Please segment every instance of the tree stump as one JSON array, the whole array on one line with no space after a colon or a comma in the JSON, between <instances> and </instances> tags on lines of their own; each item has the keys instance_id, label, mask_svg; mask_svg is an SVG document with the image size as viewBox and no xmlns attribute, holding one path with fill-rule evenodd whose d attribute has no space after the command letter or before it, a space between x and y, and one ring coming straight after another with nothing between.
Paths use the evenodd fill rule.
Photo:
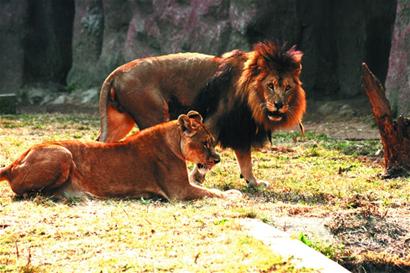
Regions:
<instances>
[{"instance_id":1,"label":"tree stump","mask_svg":"<svg viewBox=\"0 0 410 273\"><path fill-rule=\"evenodd\" d=\"M384 152L385 178L390 178L400 176L406 176L410 174L410 119L400 116L398 117L396 121L393 118L389 102L386 97L384 88L380 82L370 70L364 62L362 65L363 71L363 84L364 90L369 99L374 117L376 121L381 137Z\"/></svg>"}]
</instances>

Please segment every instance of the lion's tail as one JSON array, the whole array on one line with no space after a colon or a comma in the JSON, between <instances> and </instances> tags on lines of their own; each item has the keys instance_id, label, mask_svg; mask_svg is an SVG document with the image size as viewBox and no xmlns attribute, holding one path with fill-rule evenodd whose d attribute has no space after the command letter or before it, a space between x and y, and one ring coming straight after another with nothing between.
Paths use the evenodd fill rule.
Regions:
<instances>
[{"instance_id":1,"label":"lion's tail","mask_svg":"<svg viewBox=\"0 0 410 273\"><path fill-rule=\"evenodd\" d=\"M101 88L100 93L99 102L100 124L100 130L99 135L96 141L100 141L105 142L107 137L107 128L108 124L107 117L108 113L107 112L110 95L110 91L111 91L114 73L113 71L107 78L106 78Z\"/></svg>"}]
</instances>

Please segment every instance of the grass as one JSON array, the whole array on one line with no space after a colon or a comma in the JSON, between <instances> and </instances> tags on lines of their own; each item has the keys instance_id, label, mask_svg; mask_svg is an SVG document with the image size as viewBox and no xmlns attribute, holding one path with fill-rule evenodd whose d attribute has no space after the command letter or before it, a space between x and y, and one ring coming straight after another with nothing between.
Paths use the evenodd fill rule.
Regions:
<instances>
[{"instance_id":1,"label":"grass","mask_svg":"<svg viewBox=\"0 0 410 273\"><path fill-rule=\"evenodd\" d=\"M340 255L340 253L345 253L344 246L342 245L336 245L329 243L324 242L320 240L312 240L307 234L300 232L301 233L297 234L296 239L300 241L306 245L320 252L329 258L333 258L334 259ZM336 260L341 261L341 257Z\"/></svg>"},{"instance_id":2,"label":"grass","mask_svg":"<svg viewBox=\"0 0 410 273\"><path fill-rule=\"evenodd\" d=\"M230 203L224 203L226 213L220 211L220 203L213 203L212 200L192 203L181 203L141 202L137 200L122 200L90 201L73 204L54 203L40 196L36 199L11 203L3 212L11 228L7 228L0 238L0 264L7 264L2 269L7 273L24 268L27 264L27 253L30 248L31 262L40 269L47 272L162 272L176 271L199 272L247 272L262 271L276 266L284 272L297 272L290 263L283 262L281 258L270 251L265 245L243 233L235 220L235 213L230 212ZM19 259L16 254L16 248L20 249Z\"/></svg>"},{"instance_id":3,"label":"grass","mask_svg":"<svg viewBox=\"0 0 410 273\"><path fill-rule=\"evenodd\" d=\"M309 270L295 268L293 260L284 260L259 241L248 236L238 223L238 218L257 218L274 225L272 215L290 215L296 219L300 215L315 215L321 217L328 217L341 210L354 210L361 206L356 200L365 200L386 210L408 206L410 199L410 178L383 180L379 176L384 170L372 155L381 147L377 141L338 141L323 135L308 134L302 140L297 133L276 133L272 141L275 148L268 146L253 153L256 176L272 184L267 190L249 189L239 177L239 171L233 154L230 150L221 151L222 161L207 177L205 186L223 189L234 188L246 193L243 200L226 200L210 199L187 202L168 203L151 200L95 200L89 201L69 200L59 203L39 195L27 200L16 200L6 182L0 182L0 272L193 272L304 272ZM47 140L70 139L92 140L97 137L99 125L98 117L87 115L40 114L34 115L0 116L0 165L9 164L31 145ZM346 248L331 247L325 242L313 242L305 235L305 241L337 261ZM357 255L357 260L364 258Z\"/></svg>"}]
</instances>

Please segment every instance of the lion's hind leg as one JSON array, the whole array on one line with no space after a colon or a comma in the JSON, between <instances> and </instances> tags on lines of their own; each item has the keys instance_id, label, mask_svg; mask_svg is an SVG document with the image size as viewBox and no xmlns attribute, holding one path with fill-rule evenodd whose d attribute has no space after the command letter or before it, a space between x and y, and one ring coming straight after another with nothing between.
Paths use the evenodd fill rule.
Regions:
<instances>
[{"instance_id":1,"label":"lion's hind leg","mask_svg":"<svg viewBox=\"0 0 410 273\"><path fill-rule=\"evenodd\" d=\"M73 160L71 152L62 146L56 145L40 145L34 147L23 157L13 163L9 171L8 177L9 183L13 191L18 195L35 192L51 193L60 187L69 180L71 171L73 164Z\"/></svg>"},{"instance_id":2,"label":"lion's hind leg","mask_svg":"<svg viewBox=\"0 0 410 273\"><path fill-rule=\"evenodd\" d=\"M104 129L103 124L101 124L102 128L100 130L100 134L97 140L104 142L116 142L126 137L129 132L134 128L135 122L133 118L127 113L118 111L114 106L110 105L107 107L107 111L106 124Z\"/></svg>"}]
</instances>

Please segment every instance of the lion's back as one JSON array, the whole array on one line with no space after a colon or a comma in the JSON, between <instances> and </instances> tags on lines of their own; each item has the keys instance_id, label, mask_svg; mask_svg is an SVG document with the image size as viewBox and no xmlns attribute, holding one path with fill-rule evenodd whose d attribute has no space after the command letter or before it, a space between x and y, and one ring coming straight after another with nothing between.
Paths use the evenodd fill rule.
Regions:
<instances>
[{"instance_id":1,"label":"lion's back","mask_svg":"<svg viewBox=\"0 0 410 273\"><path fill-rule=\"evenodd\" d=\"M154 81L169 85L175 85L170 80L174 81L178 78L178 81L197 81L198 79L211 77L218 65L215 56L198 53L177 53L171 54L137 59L121 66L116 69L117 78L124 82L131 80L139 79L141 83L146 83L150 81Z\"/></svg>"}]
</instances>

